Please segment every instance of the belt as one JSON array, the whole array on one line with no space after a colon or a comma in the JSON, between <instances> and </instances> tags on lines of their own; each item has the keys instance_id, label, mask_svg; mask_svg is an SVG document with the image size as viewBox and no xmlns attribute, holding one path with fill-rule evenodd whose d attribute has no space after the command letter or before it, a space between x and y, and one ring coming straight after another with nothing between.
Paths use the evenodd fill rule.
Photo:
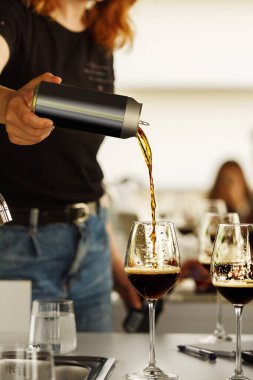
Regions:
<instances>
[{"instance_id":1,"label":"belt","mask_svg":"<svg viewBox=\"0 0 253 380\"><path fill-rule=\"evenodd\" d=\"M9 224L22 225L33 227L40 225L54 223L71 223L78 224L83 222L87 220L90 215L96 215L98 212L100 204L98 200L97 202L81 203L70 204L62 208L58 209L48 209L48 210L36 208L26 209L10 209L12 220Z\"/></svg>"}]
</instances>

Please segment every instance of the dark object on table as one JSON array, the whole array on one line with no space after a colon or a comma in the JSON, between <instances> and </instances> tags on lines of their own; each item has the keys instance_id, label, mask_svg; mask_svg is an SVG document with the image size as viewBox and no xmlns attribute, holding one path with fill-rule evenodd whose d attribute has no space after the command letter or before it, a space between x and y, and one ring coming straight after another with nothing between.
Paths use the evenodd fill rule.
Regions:
<instances>
[{"instance_id":1,"label":"dark object on table","mask_svg":"<svg viewBox=\"0 0 253 380\"><path fill-rule=\"evenodd\" d=\"M178 227L178 231L179 230L181 234L185 235L189 234L193 234L194 232L194 226L180 226L182 227Z\"/></svg>"},{"instance_id":2,"label":"dark object on table","mask_svg":"<svg viewBox=\"0 0 253 380\"><path fill-rule=\"evenodd\" d=\"M242 357L246 362L251 363L253 364L253 350L248 350L246 351L242 351Z\"/></svg>"},{"instance_id":3,"label":"dark object on table","mask_svg":"<svg viewBox=\"0 0 253 380\"><path fill-rule=\"evenodd\" d=\"M199 358L206 358L211 361L215 361L217 357L216 353L212 351L205 349L189 345L179 345L177 346L179 350L179 351L184 353L191 354Z\"/></svg>"},{"instance_id":4,"label":"dark object on table","mask_svg":"<svg viewBox=\"0 0 253 380\"><path fill-rule=\"evenodd\" d=\"M149 332L149 311L148 304L146 300L142 300L142 308L140 309L130 309L130 310L127 315L123 322L123 327L125 331L130 333L141 332ZM155 317L155 321L156 323L163 309L164 301L163 299L159 299L156 304Z\"/></svg>"}]
</instances>

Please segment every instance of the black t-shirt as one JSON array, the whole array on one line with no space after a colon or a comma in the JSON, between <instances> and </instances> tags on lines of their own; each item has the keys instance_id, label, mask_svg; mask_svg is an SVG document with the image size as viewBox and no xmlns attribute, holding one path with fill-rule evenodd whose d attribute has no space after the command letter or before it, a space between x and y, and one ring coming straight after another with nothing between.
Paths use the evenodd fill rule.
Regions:
<instances>
[{"instance_id":1,"label":"black t-shirt","mask_svg":"<svg viewBox=\"0 0 253 380\"><path fill-rule=\"evenodd\" d=\"M104 136L60 128L56 128L47 139L40 143L30 146L19 146L9 142L4 126L0 124L0 190L10 207L58 207L64 204L76 202L87 202L97 200L103 193L102 179L103 175L96 158L98 150L103 140ZM11 53L11 58L0 76L0 85L16 89L21 87L35 77L48 71L63 78L64 84L88 88L101 91L112 92L114 79L113 64L113 56L109 55L101 48L94 46L92 36L89 30L82 32L71 32L49 18L36 14L31 8L27 8L23 5L22 0L0 0L0 34L7 40Z\"/></svg>"}]
</instances>

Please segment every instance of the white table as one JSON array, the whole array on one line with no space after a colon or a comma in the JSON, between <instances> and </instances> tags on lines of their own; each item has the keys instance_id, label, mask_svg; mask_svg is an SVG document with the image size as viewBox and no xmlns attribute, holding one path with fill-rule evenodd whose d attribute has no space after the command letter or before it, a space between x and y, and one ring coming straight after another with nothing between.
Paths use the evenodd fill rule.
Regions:
<instances>
[{"instance_id":1,"label":"white table","mask_svg":"<svg viewBox=\"0 0 253 380\"><path fill-rule=\"evenodd\" d=\"M177 348L178 344L185 344L200 345L199 340L208 336L203 334L156 334L156 357L157 365L162 369L169 372L173 372L179 374L179 380L226 380L233 372L235 364L234 359L217 358L216 362L205 361L179 352ZM68 355L77 355L96 356L113 357L117 359L117 363L110 380L120 380L125 379L125 374L129 372L141 370L147 365L149 353L149 338L148 334L106 333L78 333L78 344L76 350ZM0 345L7 343L21 343L26 341L27 335L8 333L0 333ZM248 335L244 334L242 337L242 347L245 349L253 349L253 335ZM244 373L249 379L253 380L253 364L243 364ZM231 350L235 350L235 341L218 344L220 348L225 348Z\"/></svg>"},{"instance_id":2,"label":"white table","mask_svg":"<svg viewBox=\"0 0 253 380\"><path fill-rule=\"evenodd\" d=\"M164 334L156 336L156 357L157 365L164 370L177 373L179 376L179 380L226 380L233 372L235 364L234 359L217 358L216 362L205 361L179 352L177 348L177 344L194 344L198 343L200 338L206 335L188 334ZM125 379L125 373L132 371L138 371L147 365L149 352L149 340L148 334L136 334L114 333L109 334L87 333L78 334L78 345L76 351L71 354L113 357L117 358L117 364L111 376L111 380L118 380ZM243 347L246 349L253 348L253 335L243 335ZM253 364L243 364L244 374L249 377L249 379L253 380ZM233 351L235 343L229 342Z\"/></svg>"}]
</instances>

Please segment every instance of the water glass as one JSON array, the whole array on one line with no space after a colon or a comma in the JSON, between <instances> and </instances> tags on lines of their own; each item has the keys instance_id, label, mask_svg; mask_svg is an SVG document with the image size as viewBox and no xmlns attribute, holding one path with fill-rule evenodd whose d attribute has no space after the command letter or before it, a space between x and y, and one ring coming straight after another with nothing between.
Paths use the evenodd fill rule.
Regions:
<instances>
[{"instance_id":1,"label":"water glass","mask_svg":"<svg viewBox=\"0 0 253 380\"><path fill-rule=\"evenodd\" d=\"M76 335L76 327L73 301L69 300L33 300L30 327L29 340L29 344L34 347L41 349L50 347L55 354L64 354L73 351L76 347L77 340Z\"/></svg>"},{"instance_id":2,"label":"water glass","mask_svg":"<svg viewBox=\"0 0 253 380\"><path fill-rule=\"evenodd\" d=\"M0 349L0 380L55 380L54 364L53 357L52 353L48 351L39 351L32 349L21 347L10 348L5 347Z\"/></svg>"}]
</instances>

